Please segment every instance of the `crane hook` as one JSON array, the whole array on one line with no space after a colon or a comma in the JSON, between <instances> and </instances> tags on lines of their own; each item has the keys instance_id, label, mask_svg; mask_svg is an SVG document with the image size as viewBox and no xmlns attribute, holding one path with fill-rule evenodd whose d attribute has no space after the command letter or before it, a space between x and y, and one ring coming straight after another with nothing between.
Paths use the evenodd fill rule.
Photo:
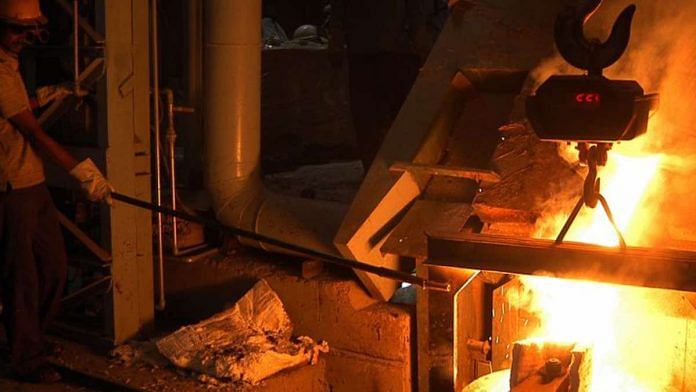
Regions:
<instances>
[{"instance_id":1,"label":"crane hook","mask_svg":"<svg viewBox=\"0 0 696 392\"><path fill-rule=\"evenodd\" d=\"M585 36L584 27L589 19L601 5L602 0L583 0L574 6L567 6L556 19L554 31L555 43L562 57L573 66L588 71L589 75L596 76L601 76L603 70L616 62L625 52L630 40L632 19L636 10L636 5L630 5L623 10L613 25L609 38L604 42L594 39L589 39Z\"/></svg>"}]
</instances>

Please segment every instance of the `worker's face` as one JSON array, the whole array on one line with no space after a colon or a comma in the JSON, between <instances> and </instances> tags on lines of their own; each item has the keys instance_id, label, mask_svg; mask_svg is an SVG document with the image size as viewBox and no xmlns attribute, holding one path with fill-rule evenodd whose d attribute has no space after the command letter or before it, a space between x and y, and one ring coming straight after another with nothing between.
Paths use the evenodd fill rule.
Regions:
<instances>
[{"instance_id":1,"label":"worker's face","mask_svg":"<svg viewBox=\"0 0 696 392\"><path fill-rule=\"evenodd\" d=\"M11 25L4 25L0 27L0 46L6 51L18 55L22 50L33 38L35 34L32 29L24 27Z\"/></svg>"}]
</instances>

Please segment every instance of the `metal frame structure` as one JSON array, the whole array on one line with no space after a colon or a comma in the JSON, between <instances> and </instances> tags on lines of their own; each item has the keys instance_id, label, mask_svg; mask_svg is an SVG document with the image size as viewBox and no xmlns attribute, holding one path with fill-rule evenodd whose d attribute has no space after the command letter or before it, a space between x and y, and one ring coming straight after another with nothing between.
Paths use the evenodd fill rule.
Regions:
<instances>
[{"instance_id":1,"label":"metal frame structure","mask_svg":"<svg viewBox=\"0 0 696 392\"><path fill-rule=\"evenodd\" d=\"M145 200L151 200L151 190L149 68L149 18L148 1L101 0L96 3L103 9L103 18L96 31L103 31L107 53L106 60L106 79L101 94L106 110L98 123L106 148L106 174L116 189ZM112 267L113 290L112 295L112 319L107 325L116 344L132 337L154 323L154 303L152 245L152 221L150 212L120 205L110 210L110 236L111 250L114 260Z\"/></svg>"},{"instance_id":2,"label":"metal frame structure","mask_svg":"<svg viewBox=\"0 0 696 392\"><path fill-rule=\"evenodd\" d=\"M150 108L149 13L148 1L98 0L93 3L96 10L95 26L79 15L75 21L81 33L103 49L103 56L92 60L75 75L77 84L96 86L97 104L97 145L91 148L66 146L77 158L91 157L102 169L116 189L144 200L151 200ZM154 302L152 240L152 220L150 212L122 205L101 208L102 238L103 247L83 232L65 216L61 217L61 224L97 257L106 274L67 296L62 303L67 308L93 295L106 292L104 330L95 336L117 344L129 339L146 330L154 324ZM74 100L67 99L53 104L42 115L39 120L48 129ZM50 185L70 189L75 187L63 174L50 173ZM77 1L72 4L65 0L59 0L58 5L74 18ZM74 47L75 69L80 70L79 64L83 59L78 48ZM73 45L78 46L82 37L75 37Z\"/></svg>"}]
</instances>

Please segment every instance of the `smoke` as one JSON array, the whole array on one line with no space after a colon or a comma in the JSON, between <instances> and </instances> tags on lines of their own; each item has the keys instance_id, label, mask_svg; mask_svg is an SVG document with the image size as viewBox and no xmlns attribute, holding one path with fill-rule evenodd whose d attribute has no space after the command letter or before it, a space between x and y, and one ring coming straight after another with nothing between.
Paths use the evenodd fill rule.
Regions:
<instances>
[{"instance_id":1,"label":"smoke","mask_svg":"<svg viewBox=\"0 0 696 392\"><path fill-rule=\"evenodd\" d=\"M604 72L608 78L637 80L648 93L660 93L660 108L650 119L648 132L636 140L615 145L610 153L609 164L600 174L603 193L620 197L609 202L618 210L630 213L628 226L624 232L629 246L692 247L696 244L696 211L693 194L696 190L696 39L696 1L672 0L605 0L602 6L586 26L586 35L591 38L606 39L617 16L628 4L635 3L638 7L633 27L631 43L622 59ZM571 330L573 324L582 325L576 340L589 337L600 350L619 348L614 365L623 367L625 374L637 376L637 383L648 388L603 386L595 390L668 390L674 376L678 379L681 363L672 360L686 351L684 337L676 338L670 330L677 330L685 318L694 319L693 309L679 301L680 294L675 292L581 283L576 287L563 281L560 288L546 283L534 285L525 280L534 290L519 295L518 305L530 310L547 324L560 323L559 331ZM537 87L553 74L578 74L582 72L569 66L558 55L542 61L532 73L533 82ZM595 222L597 218L585 208L574 225L583 229L584 233L568 233L571 240L587 235L592 243L612 235L602 232ZM537 221L537 236L553 239L565 220L564 215L549 213ZM560 197L548 202L550 212L563 203L562 210L569 212L573 206L572 199ZM605 353L596 369L617 369L606 364L616 353ZM637 193L640 199L635 209L626 206ZM682 314L669 314L668 310L684 307L689 309ZM627 264L626 269L616 275L632 276L631 265ZM647 187L633 186L647 177ZM615 181L619 192L612 192L610 181ZM650 159L660 162L654 172ZM552 330L538 331L543 335L554 335ZM573 309L570 314L564 313L564 309ZM544 298L554 300L543 304ZM603 336L602 331L611 331Z\"/></svg>"},{"instance_id":2,"label":"smoke","mask_svg":"<svg viewBox=\"0 0 696 392\"><path fill-rule=\"evenodd\" d=\"M638 6L633 25L631 42L624 56L613 66L605 70L605 76L614 79L633 79L639 81L647 93L660 93L660 109L651 117L648 132L636 140L615 145L613 149L614 153L628 156L661 155L660 169L644 198L642 205L654 213L654 219L641 228L639 245L672 245L674 239L696 241L696 210L693 206L691 194L696 188L696 121L696 39L696 2L679 0L605 0L601 7L586 25L586 35L590 38L606 39L617 16L627 5L634 4ZM531 74L535 87L542 83L552 74L578 74L582 72L570 66L557 54L553 58L544 59ZM546 235L562 222L562 218L548 216L540 221L540 230ZM573 208L571 203L565 209Z\"/></svg>"}]
</instances>

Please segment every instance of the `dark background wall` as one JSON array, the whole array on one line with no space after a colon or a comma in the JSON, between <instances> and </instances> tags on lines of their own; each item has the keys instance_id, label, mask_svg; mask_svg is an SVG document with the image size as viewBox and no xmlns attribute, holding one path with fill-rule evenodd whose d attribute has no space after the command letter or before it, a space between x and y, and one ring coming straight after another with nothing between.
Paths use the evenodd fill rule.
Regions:
<instances>
[{"instance_id":1,"label":"dark background wall","mask_svg":"<svg viewBox=\"0 0 696 392\"><path fill-rule=\"evenodd\" d=\"M329 0L265 0L263 4L264 17L271 17L277 20L283 27L289 35L299 26L305 24L313 24L318 25L323 22L323 9Z\"/></svg>"},{"instance_id":2,"label":"dark background wall","mask_svg":"<svg viewBox=\"0 0 696 392\"><path fill-rule=\"evenodd\" d=\"M324 49L305 49L299 47L292 49L279 49L263 50L262 104L262 164L265 173L289 170L303 164L312 164L357 158L347 95L347 71L344 64L332 65ZM190 102L188 76L189 46L187 28L190 22L187 7L188 0L168 0L159 2L161 43L160 52L161 75L160 85L174 89L178 104L196 106L196 102ZM284 29L289 37L297 27L305 24L322 24L326 0L265 0L264 5L264 16L274 18ZM202 132L196 124L182 115L177 115L177 124L182 158L188 170L181 170L181 182L195 185L196 179L201 179Z\"/></svg>"}]
</instances>

